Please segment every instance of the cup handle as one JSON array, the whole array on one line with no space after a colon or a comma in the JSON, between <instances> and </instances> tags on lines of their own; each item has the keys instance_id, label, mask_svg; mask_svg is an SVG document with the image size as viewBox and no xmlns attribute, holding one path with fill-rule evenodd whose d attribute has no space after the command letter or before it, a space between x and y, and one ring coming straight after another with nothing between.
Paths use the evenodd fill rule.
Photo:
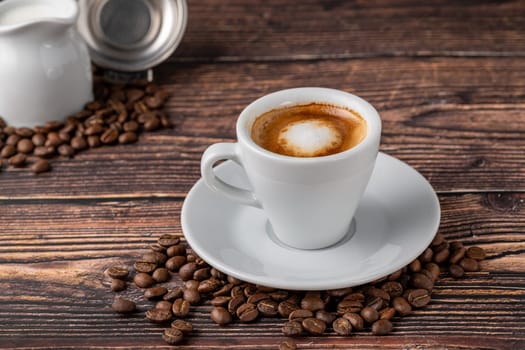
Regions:
<instances>
[{"instance_id":1,"label":"cup handle","mask_svg":"<svg viewBox=\"0 0 525 350\"><path fill-rule=\"evenodd\" d=\"M238 147L238 143L217 143L208 147L204 153L201 160L201 173L205 183L211 189L226 196L231 199L239 202L243 204L252 206L258 208L262 208L261 204L255 197L253 192L233 186L225 182L216 176L213 170L213 167L216 162L222 160L231 160L242 166L243 166L239 156Z\"/></svg>"}]
</instances>

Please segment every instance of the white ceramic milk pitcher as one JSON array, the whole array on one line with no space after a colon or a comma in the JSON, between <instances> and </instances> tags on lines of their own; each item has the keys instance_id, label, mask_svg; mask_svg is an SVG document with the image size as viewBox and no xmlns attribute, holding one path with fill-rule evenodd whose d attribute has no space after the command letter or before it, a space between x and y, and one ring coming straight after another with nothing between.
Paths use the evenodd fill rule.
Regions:
<instances>
[{"instance_id":1,"label":"white ceramic milk pitcher","mask_svg":"<svg viewBox=\"0 0 525 350\"><path fill-rule=\"evenodd\" d=\"M90 61L87 48L75 27L79 9L75 0L5 0L0 3L0 116L4 118L8 124L16 127L42 125L51 120L61 120L70 115L82 110L83 105L92 99L92 79Z\"/></svg>"}]
</instances>

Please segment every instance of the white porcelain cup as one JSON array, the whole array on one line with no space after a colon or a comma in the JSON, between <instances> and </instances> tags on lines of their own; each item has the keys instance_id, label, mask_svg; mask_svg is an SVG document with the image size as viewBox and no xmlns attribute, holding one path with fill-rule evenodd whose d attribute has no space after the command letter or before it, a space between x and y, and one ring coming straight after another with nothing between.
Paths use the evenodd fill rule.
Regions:
<instances>
[{"instance_id":1,"label":"white porcelain cup","mask_svg":"<svg viewBox=\"0 0 525 350\"><path fill-rule=\"evenodd\" d=\"M334 89L311 87L305 87L279 91L262 97L253 102L242 111L237 121L236 130L238 142L213 144L203 154L201 164L201 172L207 186L231 199L247 205L259 208L264 211L277 238L291 247L302 249L318 249L335 244L348 233L352 219L372 173L378 152L381 132L381 122L379 114L369 103L355 95ZM345 151L327 156L306 158L286 156L271 152L257 145L251 138L251 128L256 118L269 110L314 102L325 103L348 108L360 114L367 123L367 134L359 144ZM254 192L232 186L216 176L213 170L214 164L221 160L231 160L243 166ZM250 234L248 227L246 234Z\"/></svg>"}]
</instances>

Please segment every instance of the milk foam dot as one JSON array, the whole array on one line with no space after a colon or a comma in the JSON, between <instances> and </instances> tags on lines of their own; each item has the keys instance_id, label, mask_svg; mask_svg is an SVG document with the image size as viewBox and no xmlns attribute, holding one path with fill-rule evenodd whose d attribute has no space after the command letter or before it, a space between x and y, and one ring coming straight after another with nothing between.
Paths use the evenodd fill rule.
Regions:
<instances>
[{"instance_id":1,"label":"milk foam dot","mask_svg":"<svg viewBox=\"0 0 525 350\"><path fill-rule=\"evenodd\" d=\"M333 149L340 147L342 142L342 136L335 126L325 120L319 120L314 119L310 120L298 121L290 124L281 130L279 134L278 141L281 147L287 151L287 153L295 156L306 157L318 156L324 154Z\"/></svg>"}]
</instances>

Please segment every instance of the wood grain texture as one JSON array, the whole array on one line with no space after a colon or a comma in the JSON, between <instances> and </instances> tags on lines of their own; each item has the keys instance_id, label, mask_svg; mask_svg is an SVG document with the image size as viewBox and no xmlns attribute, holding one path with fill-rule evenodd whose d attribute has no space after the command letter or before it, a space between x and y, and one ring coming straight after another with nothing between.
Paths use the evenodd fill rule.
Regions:
<instances>
[{"instance_id":1,"label":"wood grain texture","mask_svg":"<svg viewBox=\"0 0 525 350\"><path fill-rule=\"evenodd\" d=\"M458 1L436 0L423 2L415 0L380 0L376 1L308 0L293 2L286 0L250 1L236 0L232 1L189 1L189 23L185 37L172 59L179 61L250 61L311 60L331 58L352 58L386 56L434 56L439 55L452 56L525 56L525 39L520 30L525 20L525 1Z\"/></svg>"},{"instance_id":2,"label":"wood grain texture","mask_svg":"<svg viewBox=\"0 0 525 350\"><path fill-rule=\"evenodd\" d=\"M181 200L168 198L158 199L91 199L43 201L39 200L1 201L0 223L10 223L2 226L2 243L0 250L0 347L76 347L80 344L85 348L118 345L127 348L141 348L164 345L160 335L162 327L150 324L142 313L153 304L143 299L139 290L131 286L122 294L137 301L141 312L129 317L120 317L109 309L114 293L109 291L109 281L104 278L103 271L114 263L130 265L162 233L181 233L179 221ZM406 318L394 320L395 331L391 336L380 338L371 336L366 332L359 332L347 338L332 336L298 339L303 348L343 348L370 349L380 345L390 350L401 347L437 349L444 345L451 349L514 349L525 341L525 331L522 321L525 317L525 213L523 193L444 195L440 197L443 214L440 230L450 240L460 240L469 245L480 245L486 249L488 257L482 264L483 270L460 280L454 280L444 276L436 286L431 305ZM280 333L281 319L263 319L253 324L236 323L221 328L209 320L210 305L195 306L190 319L197 329L184 348L211 348L224 349L236 344L241 348L273 349L282 338ZM180 285L180 280L174 279L167 286ZM25 336L20 337L22 328Z\"/></svg>"},{"instance_id":3,"label":"wood grain texture","mask_svg":"<svg viewBox=\"0 0 525 350\"><path fill-rule=\"evenodd\" d=\"M84 152L71 160L53 159L53 172L36 176L23 169L0 169L0 349L171 349L159 338L163 328L149 323L142 314L152 304L144 301L139 290L131 288L121 294L138 301L140 312L128 318L115 315L109 307L113 298L102 272L113 263L131 264L160 233L181 233L180 209L187 192L199 178L200 155L210 143L235 140L235 121L242 108L258 97L276 90L299 86L326 86L353 92L372 102L383 118L382 150L403 160L421 172L439 193L443 219L439 230L449 239L482 246L489 254L480 271L458 281L445 277L437 284L430 306L400 320L395 318L393 335L377 338L364 331L348 337L327 336L298 338L299 349L491 349L525 349L525 60L525 0L493 1L339 0L189 1L189 26L182 43L168 62L155 69L156 80L172 93L166 108L177 128L143 135L136 145L105 147ZM197 329L179 349L275 349L281 340L281 319L263 319L256 323L218 327L208 319L209 305L195 306L190 319Z\"/></svg>"},{"instance_id":4,"label":"wood grain texture","mask_svg":"<svg viewBox=\"0 0 525 350\"><path fill-rule=\"evenodd\" d=\"M183 196L200 176L199 164L202 152L212 143L235 140L235 121L241 110L254 99L272 91L297 86L328 86L355 93L370 101L380 111L383 121L382 150L405 161L422 173L438 191L525 191L525 60L512 58L495 59L437 58L429 59L379 58L342 61L336 60L303 63L189 64L166 64L157 71L160 81L172 94L167 103L167 108L176 127L172 130L144 134L137 145L105 147L81 153L72 160L53 160L52 165L56 171L36 176L27 171L15 169L0 172L1 187L0 198L116 197Z\"/></svg>"}]
</instances>

